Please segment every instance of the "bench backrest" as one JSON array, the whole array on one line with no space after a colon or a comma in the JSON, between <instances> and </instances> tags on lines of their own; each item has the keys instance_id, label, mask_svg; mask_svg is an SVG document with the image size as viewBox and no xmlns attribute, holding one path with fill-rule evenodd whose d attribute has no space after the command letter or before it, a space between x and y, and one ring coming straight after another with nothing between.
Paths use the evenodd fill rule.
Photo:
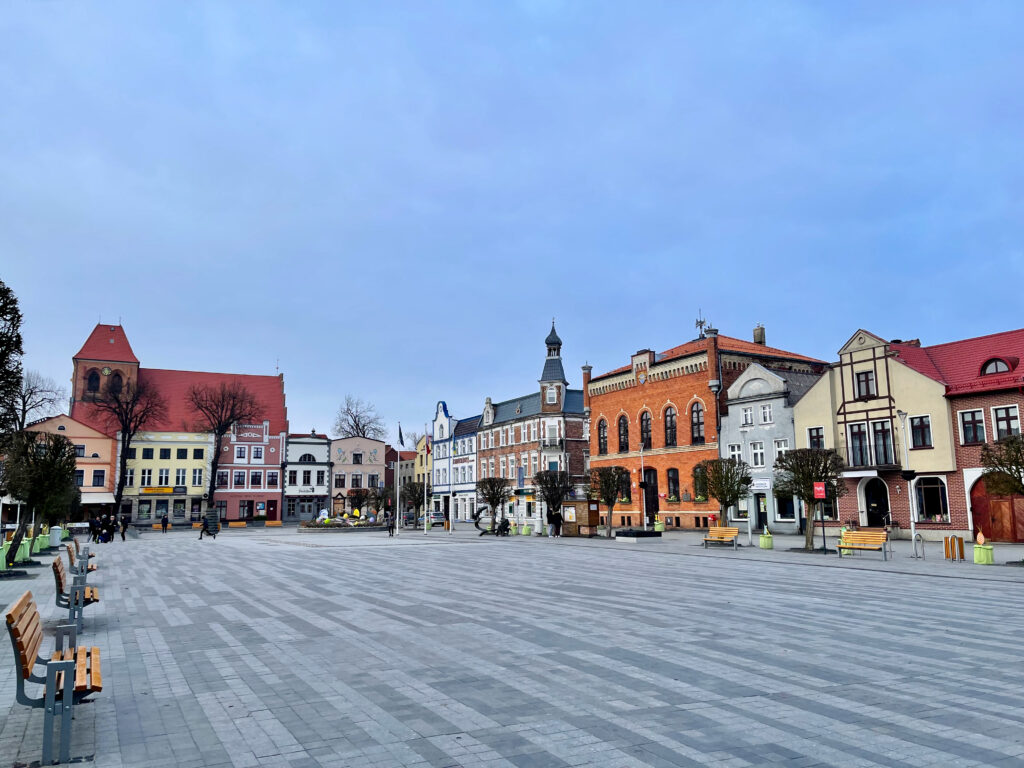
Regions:
<instances>
[{"instance_id":1,"label":"bench backrest","mask_svg":"<svg viewBox=\"0 0 1024 768\"><path fill-rule=\"evenodd\" d=\"M32 669L39 652L43 637L42 626L38 610L30 591L26 591L15 603L8 607L6 614L6 619L8 630L17 649L17 661L20 667L20 673L24 679L28 679L32 674Z\"/></svg>"},{"instance_id":2,"label":"bench backrest","mask_svg":"<svg viewBox=\"0 0 1024 768\"><path fill-rule=\"evenodd\" d=\"M75 565L75 552L72 546L69 543L66 547L68 553L68 557L69 563L72 567Z\"/></svg>"},{"instance_id":3,"label":"bench backrest","mask_svg":"<svg viewBox=\"0 0 1024 768\"><path fill-rule=\"evenodd\" d=\"M736 527L717 527L713 526L708 528L708 534L712 536L716 535L727 536L737 536L740 530Z\"/></svg>"},{"instance_id":4,"label":"bench backrest","mask_svg":"<svg viewBox=\"0 0 1024 768\"><path fill-rule=\"evenodd\" d=\"M74 548L76 555L81 553L80 552L80 547L79 543L76 538L72 537L73 545L74 543Z\"/></svg>"},{"instance_id":5,"label":"bench backrest","mask_svg":"<svg viewBox=\"0 0 1024 768\"><path fill-rule=\"evenodd\" d=\"M855 544L880 544L887 541L887 532L855 531L845 531L842 535L842 541L846 543Z\"/></svg>"},{"instance_id":6,"label":"bench backrest","mask_svg":"<svg viewBox=\"0 0 1024 768\"><path fill-rule=\"evenodd\" d=\"M67 575L62 560L58 557L54 559L52 566L55 576L55 580L56 586L60 594L65 594L67 591Z\"/></svg>"}]
</instances>

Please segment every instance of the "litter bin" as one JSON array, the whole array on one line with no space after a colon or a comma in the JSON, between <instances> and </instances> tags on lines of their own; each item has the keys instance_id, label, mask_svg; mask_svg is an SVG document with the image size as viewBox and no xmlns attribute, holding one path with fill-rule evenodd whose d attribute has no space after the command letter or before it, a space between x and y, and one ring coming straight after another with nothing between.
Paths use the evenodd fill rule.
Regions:
<instances>
[{"instance_id":1,"label":"litter bin","mask_svg":"<svg viewBox=\"0 0 1024 768\"><path fill-rule=\"evenodd\" d=\"M58 547L60 546L63 534L63 529L58 526L52 526L49 533L50 541L50 547Z\"/></svg>"}]
</instances>

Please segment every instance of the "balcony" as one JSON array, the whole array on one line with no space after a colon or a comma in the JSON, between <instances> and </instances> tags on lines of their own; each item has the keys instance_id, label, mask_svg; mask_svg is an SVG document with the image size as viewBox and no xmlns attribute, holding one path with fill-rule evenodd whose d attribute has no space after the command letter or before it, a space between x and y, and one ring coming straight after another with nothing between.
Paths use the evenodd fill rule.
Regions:
<instances>
[{"instance_id":1,"label":"balcony","mask_svg":"<svg viewBox=\"0 0 1024 768\"><path fill-rule=\"evenodd\" d=\"M561 451L564 450L564 438L556 438L546 437L541 440L541 444L542 448L552 449Z\"/></svg>"},{"instance_id":2,"label":"balcony","mask_svg":"<svg viewBox=\"0 0 1024 768\"><path fill-rule=\"evenodd\" d=\"M873 469L883 471L892 471L901 469L901 464L897 452L897 446L888 443L882 444L866 443L852 443L841 452L845 459L849 469Z\"/></svg>"}]
</instances>

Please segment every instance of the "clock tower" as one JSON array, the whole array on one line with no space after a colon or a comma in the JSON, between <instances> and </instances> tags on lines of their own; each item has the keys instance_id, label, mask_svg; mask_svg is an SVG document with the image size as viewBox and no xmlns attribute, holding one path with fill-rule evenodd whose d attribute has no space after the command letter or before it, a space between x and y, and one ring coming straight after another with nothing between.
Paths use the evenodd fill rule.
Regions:
<instances>
[{"instance_id":1,"label":"clock tower","mask_svg":"<svg viewBox=\"0 0 1024 768\"><path fill-rule=\"evenodd\" d=\"M109 391L118 391L126 385L135 382L138 376L139 362L134 354L121 325L98 324L94 329L79 352L73 357L72 394L72 417L78 403L88 402Z\"/></svg>"}]
</instances>

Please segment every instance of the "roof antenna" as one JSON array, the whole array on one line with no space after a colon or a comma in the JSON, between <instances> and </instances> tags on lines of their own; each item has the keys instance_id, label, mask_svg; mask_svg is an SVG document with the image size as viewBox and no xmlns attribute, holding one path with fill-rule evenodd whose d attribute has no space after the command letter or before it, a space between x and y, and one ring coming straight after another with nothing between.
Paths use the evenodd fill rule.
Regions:
<instances>
[{"instance_id":1,"label":"roof antenna","mask_svg":"<svg viewBox=\"0 0 1024 768\"><path fill-rule=\"evenodd\" d=\"M279 372L279 356L275 361L275 373L278 374Z\"/></svg>"},{"instance_id":2,"label":"roof antenna","mask_svg":"<svg viewBox=\"0 0 1024 768\"><path fill-rule=\"evenodd\" d=\"M704 328L708 325L708 321L704 319L702 313L702 311L699 307L698 312L698 317L695 322L695 326L698 330L699 334L698 338L705 338Z\"/></svg>"}]
</instances>

